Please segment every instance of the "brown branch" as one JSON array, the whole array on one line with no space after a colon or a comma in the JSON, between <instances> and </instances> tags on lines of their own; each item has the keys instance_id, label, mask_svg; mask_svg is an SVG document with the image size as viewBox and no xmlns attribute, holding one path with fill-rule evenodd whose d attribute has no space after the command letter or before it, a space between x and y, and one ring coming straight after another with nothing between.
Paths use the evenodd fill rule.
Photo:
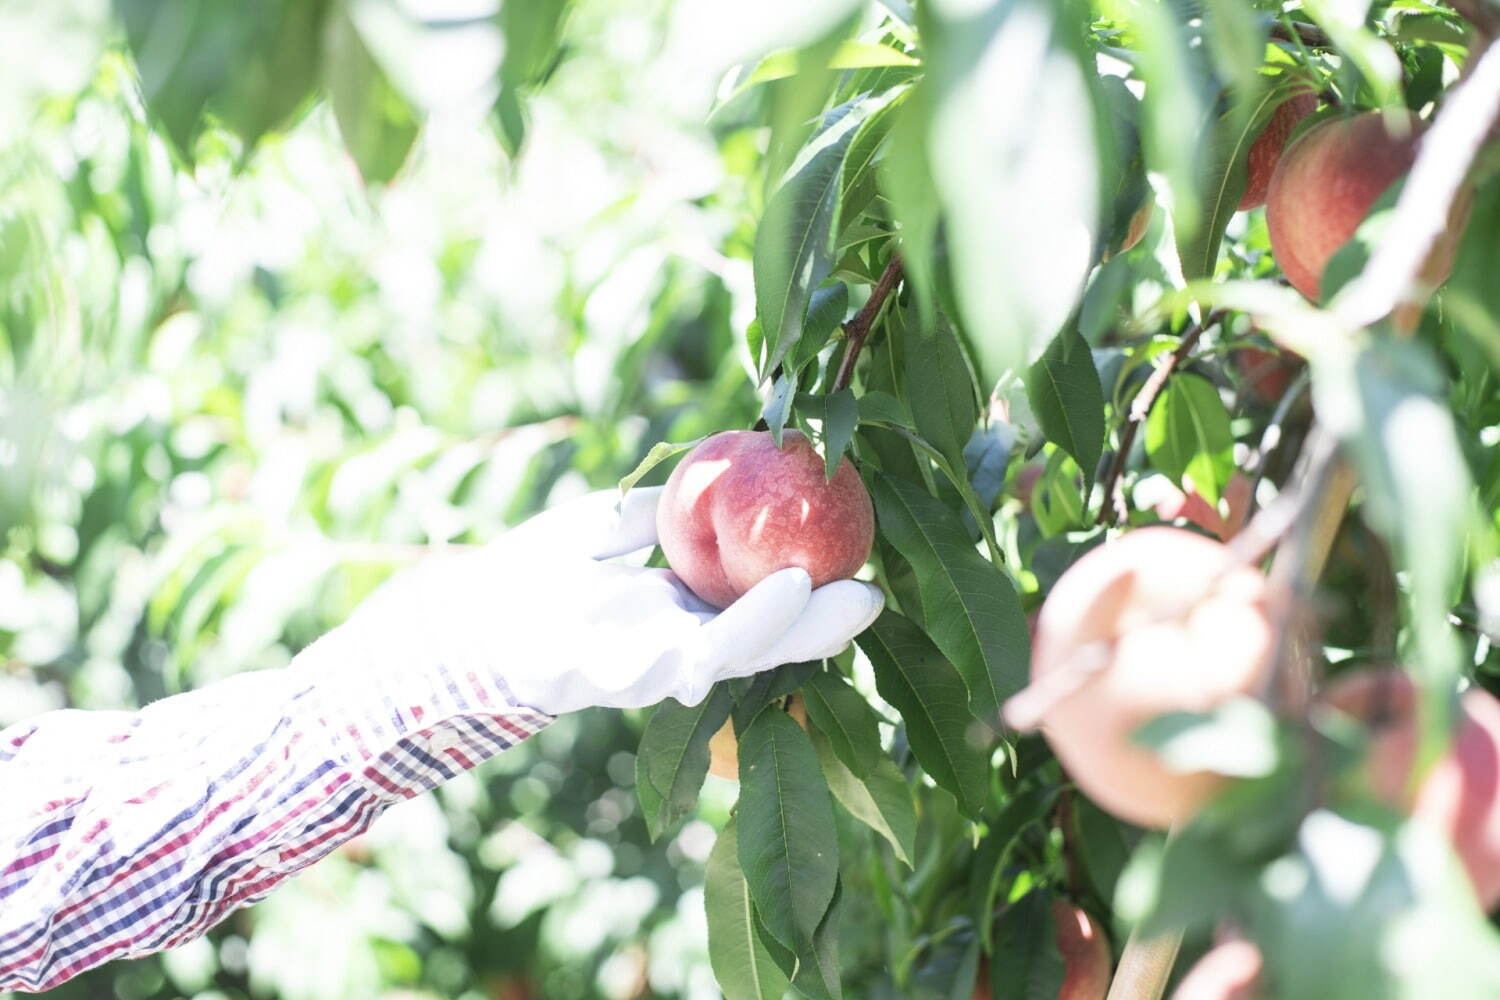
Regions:
<instances>
[{"instance_id":1,"label":"brown branch","mask_svg":"<svg viewBox=\"0 0 1500 1000\"><path fill-rule=\"evenodd\" d=\"M1180 344L1167 359L1155 369L1131 403L1126 423L1121 432L1120 444L1103 481L1103 500L1097 520L1098 524L1115 524L1126 518L1128 512L1119 484L1139 427L1146 419L1170 376L1188 356L1204 332L1221 321L1227 310L1215 310L1183 334Z\"/></svg>"},{"instance_id":2,"label":"brown branch","mask_svg":"<svg viewBox=\"0 0 1500 1000\"><path fill-rule=\"evenodd\" d=\"M876 319L887 298L903 276L903 265L899 254L893 254L863 307L844 327L847 343L833 387L834 392L847 388L852 380L854 365Z\"/></svg>"},{"instance_id":3,"label":"brown branch","mask_svg":"<svg viewBox=\"0 0 1500 1000\"><path fill-rule=\"evenodd\" d=\"M1183 939L1182 930L1168 931L1149 938L1142 936L1137 928L1129 936L1108 992L1107 1000L1159 1000L1164 992Z\"/></svg>"},{"instance_id":4,"label":"brown branch","mask_svg":"<svg viewBox=\"0 0 1500 1000\"><path fill-rule=\"evenodd\" d=\"M1332 40L1323 29L1314 25L1297 22L1290 22L1290 28L1286 22L1277 21L1270 27L1270 38L1294 44L1298 43L1311 48L1330 48L1333 44Z\"/></svg>"}]
</instances>

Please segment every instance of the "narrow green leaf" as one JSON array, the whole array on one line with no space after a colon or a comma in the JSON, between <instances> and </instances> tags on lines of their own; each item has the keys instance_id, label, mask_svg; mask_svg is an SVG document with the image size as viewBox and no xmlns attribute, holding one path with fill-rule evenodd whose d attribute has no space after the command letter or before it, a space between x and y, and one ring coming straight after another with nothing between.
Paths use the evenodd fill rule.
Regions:
<instances>
[{"instance_id":1,"label":"narrow green leaf","mask_svg":"<svg viewBox=\"0 0 1500 1000\"><path fill-rule=\"evenodd\" d=\"M903 89L887 104L869 118L861 127L851 145L845 161L842 182L842 200L841 215L844 232L840 237L841 244L846 245L851 242L849 228L874 198L879 188L877 163L896 120L896 113L903 104L909 90Z\"/></svg>"},{"instance_id":2,"label":"narrow green leaf","mask_svg":"<svg viewBox=\"0 0 1500 1000\"><path fill-rule=\"evenodd\" d=\"M1211 506L1217 504L1221 490L1235 470L1233 459L1233 436L1228 412L1215 387L1207 379L1189 373L1177 373L1170 379L1147 419L1145 444L1149 458L1157 468L1186 487L1186 478Z\"/></svg>"},{"instance_id":3,"label":"narrow green leaf","mask_svg":"<svg viewBox=\"0 0 1500 1000\"><path fill-rule=\"evenodd\" d=\"M961 677L927 636L903 616L888 610L856 640L873 665L880 695L901 713L913 752L924 769L938 785L952 792L964 814L977 818L983 810L989 791L989 764L986 752L970 738L972 718L967 707L968 695Z\"/></svg>"},{"instance_id":4,"label":"narrow green leaf","mask_svg":"<svg viewBox=\"0 0 1500 1000\"><path fill-rule=\"evenodd\" d=\"M787 714L777 711L761 711L740 736L740 860L758 913L773 938L799 954L810 948L834 895L838 866L838 848L830 793L808 736Z\"/></svg>"},{"instance_id":5,"label":"narrow green leaf","mask_svg":"<svg viewBox=\"0 0 1500 1000\"><path fill-rule=\"evenodd\" d=\"M707 861L704 880L704 900L707 919L710 964L727 1000L782 1000L790 982L755 933L753 908L747 882L739 863L737 821L732 817L718 837Z\"/></svg>"},{"instance_id":6,"label":"narrow green leaf","mask_svg":"<svg viewBox=\"0 0 1500 1000\"><path fill-rule=\"evenodd\" d=\"M923 323L934 321L936 313L936 275L932 264L941 214L940 206L925 153L929 123L927 106L917 93L896 113L886 154L877 167L880 188L891 202L892 210L899 227L905 273L911 281Z\"/></svg>"},{"instance_id":7,"label":"narrow green leaf","mask_svg":"<svg viewBox=\"0 0 1500 1000\"><path fill-rule=\"evenodd\" d=\"M347 3L342 3L332 15L325 40L324 75L330 101L342 140L367 183L383 184L391 180L400 169L415 142L420 126L415 112L391 82L366 43Z\"/></svg>"},{"instance_id":8,"label":"narrow green leaf","mask_svg":"<svg viewBox=\"0 0 1500 1000\"><path fill-rule=\"evenodd\" d=\"M871 763L868 774L863 778L855 775L840 758L829 736L819 727L811 736L833 795L848 812L890 843L896 857L911 868L914 853L917 821L914 799L909 785L892 760L882 752Z\"/></svg>"},{"instance_id":9,"label":"narrow green leaf","mask_svg":"<svg viewBox=\"0 0 1500 1000\"><path fill-rule=\"evenodd\" d=\"M795 374L785 372L775 379L772 389L761 412L761 419L765 421L772 438L778 448L782 446L783 432L791 413L793 402L797 394L797 379Z\"/></svg>"},{"instance_id":10,"label":"narrow green leaf","mask_svg":"<svg viewBox=\"0 0 1500 1000\"><path fill-rule=\"evenodd\" d=\"M956 514L917 486L892 477L876 476L872 489L881 535L910 563L917 577L926 631L963 678L972 715L992 728L998 726L999 706L1026 684L1029 673L1029 635L1019 600L1009 578L976 551L967 529Z\"/></svg>"},{"instance_id":11,"label":"narrow green leaf","mask_svg":"<svg viewBox=\"0 0 1500 1000\"><path fill-rule=\"evenodd\" d=\"M1032 1000L1059 995L1066 969L1056 941L1056 930L1048 893L1043 890L1034 890L1007 907L998 918L995 930L995 951L991 961L991 994L994 1000Z\"/></svg>"},{"instance_id":12,"label":"narrow green leaf","mask_svg":"<svg viewBox=\"0 0 1500 1000\"><path fill-rule=\"evenodd\" d=\"M802 335L804 319L811 293L830 273L834 264L833 241L843 160L859 126L882 104L878 99L844 107L829 115L822 129L804 148L769 201L756 236L753 263L757 310L766 349L762 378L775 368Z\"/></svg>"},{"instance_id":13,"label":"narrow green leaf","mask_svg":"<svg viewBox=\"0 0 1500 1000\"><path fill-rule=\"evenodd\" d=\"M978 392L974 376L957 335L945 318L939 315L937 322L923 331L912 327L916 317L909 317L907 329L916 362L906 371L906 395L916 422L917 433L947 458L954 468L964 468L963 451L973 432L980 412Z\"/></svg>"},{"instance_id":14,"label":"narrow green leaf","mask_svg":"<svg viewBox=\"0 0 1500 1000\"><path fill-rule=\"evenodd\" d=\"M700 438L690 442L680 443L660 442L653 446L633 470L619 481L619 488L622 494L627 493L657 465L678 454L691 449L704 439Z\"/></svg>"},{"instance_id":15,"label":"narrow green leaf","mask_svg":"<svg viewBox=\"0 0 1500 1000\"><path fill-rule=\"evenodd\" d=\"M834 893L826 913L815 934L809 952L801 957L793 983L797 990L813 1000L842 1000L842 986L839 963L839 941L843 904L843 888L841 879L835 883Z\"/></svg>"},{"instance_id":16,"label":"narrow green leaf","mask_svg":"<svg viewBox=\"0 0 1500 1000\"><path fill-rule=\"evenodd\" d=\"M799 373L805 365L812 361L829 341L835 330L839 329L848 311L848 287L841 281L815 288L810 298L801 337L783 363L784 367Z\"/></svg>"},{"instance_id":17,"label":"narrow green leaf","mask_svg":"<svg viewBox=\"0 0 1500 1000\"><path fill-rule=\"evenodd\" d=\"M559 48L559 40L571 0L526 0L502 3L497 17L505 45L499 73L500 86L495 111L507 151L513 157L519 153L526 131L526 119L523 99L526 92L542 80L555 64Z\"/></svg>"},{"instance_id":18,"label":"narrow green leaf","mask_svg":"<svg viewBox=\"0 0 1500 1000\"><path fill-rule=\"evenodd\" d=\"M868 391L858 398L859 422L906 428L912 427L913 420L907 407L893 395L882 391Z\"/></svg>"},{"instance_id":19,"label":"narrow green leaf","mask_svg":"<svg viewBox=\"0 0 1500 1000\"><path fill-rule=\"evenodd\" d=\"M709 764L709 740L729 717L734 701L726 684L716 684L699 706L684 706L671 699L662 702L652 715L642 736L636 759L637 792L650 836L654 840L694 811Z\"/></svg>"},{"instance_id":20,"label":"narrow green leaf","mask_svg":"<svg viewBox=\"0 0 1500 1000\"><path fill-rule=\"evenodd\" d=\"M859 778L866 778L879 760L887 759L880 742L877 717L867 702L836 670L820 670L801 688L810 720L826 737L840 760Z\"/></svg>"},{"instance_id":21,"label":"narrow green leaf","mask_svg":"<svg viewBox=\"0 0 1500 1000\"><path fill-rule=\"evenodd\" d=\"M1084 475L1085 493L1089 490L1102 453L1105 435L1105 403L1097 369L1090 349L1077 330L1070 326L1061 331L1038 361L1027 371L1026 388L1033 411L1047 437L1074 458Z\"/></svg>"}]
</instances>

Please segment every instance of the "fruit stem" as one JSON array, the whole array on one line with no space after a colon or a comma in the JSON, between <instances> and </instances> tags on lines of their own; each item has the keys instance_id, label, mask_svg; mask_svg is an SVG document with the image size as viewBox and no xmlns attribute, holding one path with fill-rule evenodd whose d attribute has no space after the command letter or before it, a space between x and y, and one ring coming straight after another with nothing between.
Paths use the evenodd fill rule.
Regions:
<instances>
[{"instance_id":1,"label":"fruit stem","mask_svg":"<svg viewBox=\"0 0 1500 1000\"><path fill-rule=\"evenodd\" d=\"M1189 355L1204 332L1221 322L1227 313L1223 308L1211 312L1202 320L1184 333L1178 346L1153 372L1131 403L1126 422L1122 428L1119 446L1101 485L1104 491L1097 522L1102 525L1116 524L1129 517L1120 481L1139 426L1144 423L1168 379Z\"/></svg>"},{"instance_id":2,"label":"fruit stem","mask_svg":"<svg viewBox=\"0 0 1500 1000\"><path fill-rule=\"evenodd\" d=\"M885 301L903 276L903 264L900 255L893 253L864 306L844 327L847 343L833 386L833 391L840 391L848 387L852 379L855 362Z\"/></svg>"}]
</instances>

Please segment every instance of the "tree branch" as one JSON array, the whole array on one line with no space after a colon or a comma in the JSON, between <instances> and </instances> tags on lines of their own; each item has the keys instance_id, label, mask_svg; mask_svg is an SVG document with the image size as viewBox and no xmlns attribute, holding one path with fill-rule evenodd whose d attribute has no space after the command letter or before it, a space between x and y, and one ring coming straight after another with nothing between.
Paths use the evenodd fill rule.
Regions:
<instances>
[{"instance_id":1,"label":"tree branch","mask_svg":"<svg viewBox=\"0 0 1500 1000\"><path fill-rule=\"evenodd\" d=\"M835 392L849 387L855 363L873 324L886 300L903 276L903 265L899 254L893 254L863 307L844 327L847 343L833 386Z\"/></svg>"},{"instance_id":2,"label":"tree branch","mask_svg":"<svg viewBox=\"0 0 1500 1000\"><path fill-rule=\"evenodd\" d=\"M1290 22L1290 27L1281 20L1273 23L1270 29L1270 38L1294 44L1299 43L1311 48L1332 48L1332 40L1323 29L1314 25L1297 22Z\"/></svg>"},{"instance_id":3,"label":"tree branch","mask_svg":"<svg viewBox=\"0 0 1500 1000\"><path fill-rule=\"evenodd\" d=\"M1220 309L1212 312L1201 322L1184 333L1178 346L1168 358L1154 370L1131 403L1126 423L1122 429L1120 443L1103 483L1104 497L1097 520L1098 524L1114 524L1125 519L1128 513L1122 491L1118 492L1121 477L1139 427L1147 418L1166 381L1190 353L1204 332L1221 322L1227 311Z\"/></svg>"}]
</instances>

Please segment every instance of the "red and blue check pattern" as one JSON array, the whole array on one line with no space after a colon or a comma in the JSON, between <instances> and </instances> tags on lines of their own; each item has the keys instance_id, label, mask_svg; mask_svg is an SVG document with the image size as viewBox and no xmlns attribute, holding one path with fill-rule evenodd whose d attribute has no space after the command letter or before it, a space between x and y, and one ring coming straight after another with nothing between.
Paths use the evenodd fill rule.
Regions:
<instances>
[{"instance_id":1,"label":"red and blue check pattern","mask_svg":"<svg viewBox=\"0 0 1500 1000\"><path fill-rule=\"evenodd\" d=\"M0 733L0 990L43 991L103 962L165 950L202 934L237 908L261 900L287 878L369 827L389 804L421 793L535 734L552 718L515 704L498 678L471 674L379 679L347 670L309 670L293 667L244 675L131 712L51 712Z\"/></svg>"}]
</instances>

